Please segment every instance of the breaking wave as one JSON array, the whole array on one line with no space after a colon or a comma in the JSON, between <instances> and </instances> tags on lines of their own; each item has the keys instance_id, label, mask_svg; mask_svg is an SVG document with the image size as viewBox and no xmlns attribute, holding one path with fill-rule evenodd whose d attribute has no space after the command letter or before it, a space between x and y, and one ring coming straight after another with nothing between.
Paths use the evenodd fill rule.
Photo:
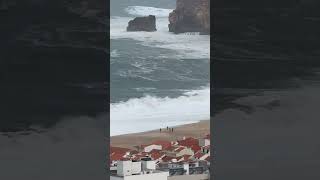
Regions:
<instances>
[{"instance_id":1,"label":"breaking wave","mask_svg":"<svg viewBox=\"0 0 320 180\"><path fill-rule=\"evenodd\" d=\"M110 124L111 136L150 130L157 129L160 127L173 126L196 122L200 120L208 120L210 117L210 90L208 86L199 90L194 90L186 92L183 95L176 98L170 98L168 97L162 98L151 96L147 96L140 98L132 98L125 102L122 102L111 104L110 109L110 118L111 122ZM129 125L134 123L134 126Z\"/></svg>"},{"instance_id":2,"label":"breaking wave","mask_svg":"<svg viewBox=\"0 0 320 180\"><path fill-rule=\"evenodd\" d=\"M170 12L174 11L172 10L174 9L166 9L153 7L143 6L130 6L125 9L125 10L128 14L136 16L144 16L153 15L157 17L168 17Z\"/></svg>"},{"instance_id":3,"label":"breaking wave","mask_svg":"<svg viewBox=\"0 0 320 180\"><path fill-rule=\"evenodd\" d=\"M112 58L113 57L119 57L120 54L119 54L117 50L112 50L110 54Z\"/></svg>"},{"instance_id":4,"label":"breaking wave","mask_svg":"<svg viewBox=\"0 0 320 180\"><path fill-rule=\"evenodd\" d=\"M145 46L152 47L162 48L175 51L177 53L171 58L188 59L208 59L210 56L210 35L200 35L196 33L189 34L191 33L174 34L168 31L168 18L157 18L156 23L157 32L127 32L126 29L129 21L132 20L132 17L119 17L113 16L110 20L110 24L111 28L110 31L110 36L112 40L121 39L131 39L137 41L141 45Z\"/></svg>"}]
</instances>

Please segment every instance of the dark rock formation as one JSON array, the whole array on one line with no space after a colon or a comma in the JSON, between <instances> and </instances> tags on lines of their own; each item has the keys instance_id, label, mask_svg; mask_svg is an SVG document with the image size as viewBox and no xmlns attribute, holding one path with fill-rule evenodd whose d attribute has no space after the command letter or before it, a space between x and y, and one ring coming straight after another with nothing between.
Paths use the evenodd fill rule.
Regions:
<instances>
[{"instance_id":1,"label":"dark rock formation","mask_svg":"<svg viewBox=\"0 0 320 180\"><path fill-rule=\"evenodd\" d=\"M205 34L209 34L210 32L210 0L177 0L176 5L176 9L172 12L170 13L169 18L169 31L172 32L176 33L193 32L199 32Z\"/></svg>"},{"instance_id":2,"label":"dark rock formation","mask_svg":"<svg viewBox=\"0 0 320 180\"><path fill-rule=\"evenodd\" d=\"M146 31L151 32L156 31L156 19L154 15L148 15L150 16L142 17L137 17L129 22L128 24L127 31Z\"/></svg>"}]
</instances>

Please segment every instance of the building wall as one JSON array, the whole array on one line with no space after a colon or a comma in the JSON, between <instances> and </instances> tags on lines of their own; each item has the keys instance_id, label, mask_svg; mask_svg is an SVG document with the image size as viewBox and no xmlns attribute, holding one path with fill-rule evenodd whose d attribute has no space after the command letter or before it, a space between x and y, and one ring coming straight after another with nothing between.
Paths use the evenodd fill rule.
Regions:
<instances>
[{"instance_id":1,"label":"building wall","mask_svg":"<svg viewBox=\"0 0 320 180\"><path fill-rule=\"evenodd\" d=\"M205 146L210 145L210 141L211 140L202 138L200 139L199 140L199 146Z\"/></svg>"},{"instance_id":2,"label":"building wall","mask_svg":"<svg viewBox=\"0 0 320 180\"><path fill-rule=\"evenodd\" d=\"M132 162L130 161L118 161L117 166L117 174L122 176L127 175L131 175L132 173Z\"/></svg>"},{"instance_id":3,"label":"building wall","mask_svg":"<svg viewBox=\"0 0 320 180\"><path fill-rule=\"evenodd\" d=\"M122 177L110 176L110 180L167 180L168 176L169 176L169 172L162 172L158 173L159 172L150 174L135 175Z\"/></svg>"},{"instance_id":4,"label":"building wall","mask_svg":"<svg viewBox=\"0 0 320 180\"><path fill-rule=\"evenodd\" d=\"M142 161L142 168L143 172L145 170L155 170L156 168L156 166L155 161Z\"/></svg>"},{"instance_id":5,"label":"building wall","mask_svg":"<svg viewBox=\"0 0 320 180\"><path fill-rule=\"evenodd\" d=\"M123 177L110 176L110 180L124 180Z\"/></svg>"},{"instance_id":6,"label":"building wall","mask_svg":"<svg viewBox=\"0 0 320 180\"><path fill-rule=\"evenodd\" d=\"M168 180L209 180L209 175L207 174L199 174L195 175L184 175L170 176L166 179Z\"/></svg>"},{"instance_id":7,"label":"building wall","mask_svg":"<svg viewBox=\"0 0 320 180\"><path fill-rule=\"evenodd\" d=\"M132 174L137 174L141 172L141 162L132 162L131 166L132 172Z\"/></svg>"}]
</instances>

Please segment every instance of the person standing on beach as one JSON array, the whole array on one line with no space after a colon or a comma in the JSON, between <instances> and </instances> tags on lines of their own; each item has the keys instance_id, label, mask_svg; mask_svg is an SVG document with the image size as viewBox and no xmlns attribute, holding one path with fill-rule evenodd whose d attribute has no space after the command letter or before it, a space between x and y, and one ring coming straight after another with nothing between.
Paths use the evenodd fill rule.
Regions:
<instances>
[{"instance_id":1,"label":"person standing on beach","mask_svg":"<svg viewBox=\"0 0 320 180\"><path fill-rule=\"evenodd\" d=\"M169 129L167 125L167 131Z\"/></svg>"},{"instance_id":2,"label":"person standing on beach","mask_svg":"<svg viewBox=\"0 0 320 180\"><path fill-rule=\"evenodd\" d=\"M161 132L161 127L160 129L160 134Z\"/></svg>"}]
</instances>

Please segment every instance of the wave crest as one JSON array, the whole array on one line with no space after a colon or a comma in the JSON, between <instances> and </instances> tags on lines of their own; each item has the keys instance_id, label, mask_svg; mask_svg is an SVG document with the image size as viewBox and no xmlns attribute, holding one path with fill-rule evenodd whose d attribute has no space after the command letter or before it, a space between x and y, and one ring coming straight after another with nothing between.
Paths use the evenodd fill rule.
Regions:
<instances>
[{"instance_id":1,"label":"wave crest","mask_svg":"<svg viewBox=\"0 0 320 180\"><path fill-rule=\"evenodd\" d=\"M125 10L128 14L136 16L142 16L155 15L157 17L168 17L170 12L174 11L172 10L174 9L166 9L153 7L143 6L128 6Z\"/></svg>"},{"instance_id":2,"label":"wave crest","mask_svg":"<svg viewBox=\"0 0 320 180\"><path fill-rule=\"evenodd\" d=\"M210 117L210 91L209 87L202 89L189 91L176 98L170 98L168 97L162 98L151 96L147 96L140 98L132 98L125 102L111 104L110 109L110 116L111 124L110 122L111 136L155 129L161 127L172 126L196 122L200 120L208 120Z\"/></svg>"},{"instance_id":3,"label":"wave crest","mask_svg":"<svg viewBox=\"0 0 320 180\"><path fill-rule=\"evenodd\" d=\"M157 32L127 32L126 29L128 22L133 18L127 17L120 17L112 16L110 19L110 27L111 25L110 33L110 37L112 40L121 39L131 39L141 42L138 44L145 46L154 47L172 50L178 52L170 57L172 58L199 59L206 59L210 57L210 36L206 35L200 35L195 33L191 35L187 33L181 34L174 34L168 31L168 23L169 23L167 18L157 18Z\"/></svg>"}]
</instances>

